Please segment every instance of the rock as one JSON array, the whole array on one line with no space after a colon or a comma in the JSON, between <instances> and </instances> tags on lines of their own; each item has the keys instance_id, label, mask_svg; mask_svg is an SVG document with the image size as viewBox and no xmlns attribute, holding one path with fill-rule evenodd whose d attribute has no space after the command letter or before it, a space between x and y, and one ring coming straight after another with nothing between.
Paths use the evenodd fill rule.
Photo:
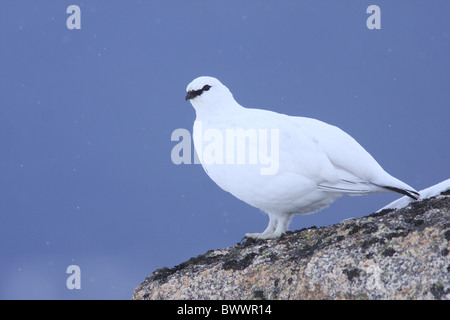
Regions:
<instances>
[{"instance_id":1,"label":"rock","mask_svg":"<svg viewBox=\"0 0 450 320\"><path fill-rule=\"evenodd\" d=\"M385 210L361 218L348 220L335 225L319 228L314 227L287 233L277 240L247 240L232 247L209 251L172 268L164 268L157 270L135 289L133 299L445 299L450 300L450 257L449 253L450 225L449 213L450 195L444 193L436 197L411 203L406 208Z\"/></svg>"}]
</instances>

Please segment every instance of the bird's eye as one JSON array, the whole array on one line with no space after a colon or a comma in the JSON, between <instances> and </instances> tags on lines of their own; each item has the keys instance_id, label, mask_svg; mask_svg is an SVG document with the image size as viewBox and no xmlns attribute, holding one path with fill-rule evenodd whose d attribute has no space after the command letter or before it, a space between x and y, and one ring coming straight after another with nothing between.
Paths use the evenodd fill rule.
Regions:
<instances>
[{"instance_id":1,"label":"bird's eye","mask_svg":"<svg viewBox=\"0 0 450 320\"><path fill-rule=\"evenodd\" d=\"M202 91L207 91L212 87L209 85L205 85L202 89Z\"/></svg>"}]
</instances>

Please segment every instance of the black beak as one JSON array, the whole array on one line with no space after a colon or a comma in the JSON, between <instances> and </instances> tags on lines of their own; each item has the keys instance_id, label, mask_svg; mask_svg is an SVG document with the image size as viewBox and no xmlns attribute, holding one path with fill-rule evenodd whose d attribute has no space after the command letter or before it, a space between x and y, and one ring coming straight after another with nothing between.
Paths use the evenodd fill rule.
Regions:
<instances>
[{"instance_id":1,"label":"black beak","mask_svg":"<svg viewBox=\"0 0 450 320\"><path fill-rule=\"evenodd\" d=\"M203 85L205 86L201 89L197 90L191 90L187 92L185 99L186 101L194 98L201 95L204 91L208 91L211 87L210 85Z\"/></svg>"},{"instance_id":2,"label":"black beak","mask_svg":"<svg viewBox=\"0 0 450 320\"><path fill-rule=\"evenodd\" d=\"M191 91L187 92L187 93L185 97L185 101L189 100L196 97L198 94L194 91Z\"/></svg>"}]
</instances>

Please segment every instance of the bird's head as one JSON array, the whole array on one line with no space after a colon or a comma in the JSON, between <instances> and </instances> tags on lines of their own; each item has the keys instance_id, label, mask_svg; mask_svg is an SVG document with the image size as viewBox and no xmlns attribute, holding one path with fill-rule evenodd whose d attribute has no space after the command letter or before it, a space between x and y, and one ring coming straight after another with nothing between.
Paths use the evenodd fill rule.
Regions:
<instances>
[{"instance_id":1,"label":"bird's head","mask_svg":"<svg viewBox=\"0 0 450 320\"><path fill-rule=\"evenodd\" d=\"M219 80L213 77L206 76L202 76L193 80L187 87L185 100L190 100L191 103L196 110L203 109L210 109L221 108L233 105L236 103L231 93L227 87L222 84Z\"/></svg>"}]
</instances>

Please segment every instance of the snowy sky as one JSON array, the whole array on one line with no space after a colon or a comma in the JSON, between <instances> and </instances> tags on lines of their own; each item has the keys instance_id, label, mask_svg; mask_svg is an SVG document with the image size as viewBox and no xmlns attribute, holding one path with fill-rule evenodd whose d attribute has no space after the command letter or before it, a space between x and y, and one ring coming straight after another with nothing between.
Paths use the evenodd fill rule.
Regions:
<instances>
[{"instance_id":1,"label":"snowy sky","mask_svg":"<svg viewBox=\"0 0 450 320\"><path fill-rule=\"evenodd\" d=\"M208 250L234 245L248 232L262 232L267 225L268 217L224 192L210 180L199 165L176 165L171 162L172 132L180 127L191 130L195 115L193 107L184 98L186 85L197 76L206 75L217 77L230 89L240 104L293 115L312 117L339 126L362 144L389 173L419 190L449 178L450 90L449 1L444 1L206 1L41 1L1 0L0 5L0 174L0 299L130 299L134 288L158 267L173 266ZM379 194L361 197L344 197L316 215L294 217L290 229L333 224L347 218L367 215L399 197L393 194ZM368 5L377 4L381 10L381 29L369 30L366 25ZM81 270L81 289L68 289L66 268L76 264ZM67 29L68 5L78 5L81 10L81 29Z\"/></svg>"}]
</instances>

